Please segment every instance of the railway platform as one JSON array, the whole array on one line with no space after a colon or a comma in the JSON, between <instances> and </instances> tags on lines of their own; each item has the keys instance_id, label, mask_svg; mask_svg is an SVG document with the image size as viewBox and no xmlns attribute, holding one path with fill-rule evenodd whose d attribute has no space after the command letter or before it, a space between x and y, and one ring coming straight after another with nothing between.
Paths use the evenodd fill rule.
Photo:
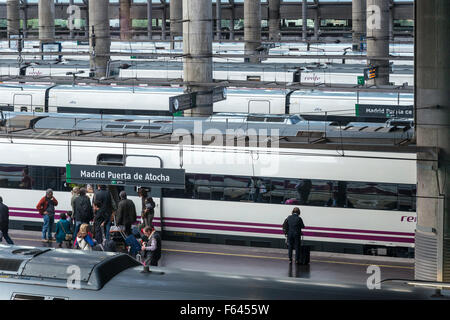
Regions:
<instances>
[{"instance_id":1,"label":"railway platform","mask_svg":"<svg viewBox=\"0 0 450 320\"><path fill-rule=\"evenodd\" d=\"M287 255L287 249L261 248L208 244L186 242L162 241L162 256L158 266L188 270L226 273L233 277L250 275L255 276L281 278L292 277L310 279L314 281L329 281L335 283L364 284L374 273L377 269L381 280L390 279L414 279L414 259L333 253L329 252L311 252L311 260L309 265L298 265L289 263ZM58 247L54 241L46 244L40 240L41 233L36 231L13 230L8 233L16 245L20 245L40 247L45 246Z\"/></svg>"}]
</instances>

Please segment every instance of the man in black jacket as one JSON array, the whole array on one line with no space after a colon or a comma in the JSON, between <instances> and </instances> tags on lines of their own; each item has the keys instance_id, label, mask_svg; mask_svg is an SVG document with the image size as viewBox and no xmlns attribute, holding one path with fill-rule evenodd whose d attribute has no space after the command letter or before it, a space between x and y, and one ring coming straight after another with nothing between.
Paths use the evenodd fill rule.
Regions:
<instances>
[{"instance_id":1,"label":"man in black jacket","mask_svg":"<svg viewBox=\"0 0 450 320\"><path fill-rule=\"evenodd\" d=\"M9 226L9 208L4 203L3 205L3 200L1 196L0 199L0 229L1 233L0 238L0 242L2 242L2 238L4 237L7 243L13 245L14 243L11 239L8 234Z\"/></svg>"},{"instance_id":2,"label":"man in black jacket","mask_svg":"<svg viewBox=\"0 0 450 320\"><path fill-rule=\"evenodd\" d=\"M93 204L94 218L94 237L98 244L102 244L104 239L103 240L103 236L105 233L105 229L106 225L110 219L110 216L106 213L104 209L102 209L102 204L100 200L95 200Z\"/></svg>"},{"instance_id":3,"label":"man in black jacket","mask_svg":"<svg viewBox=\"0 0 450 320\"><path fill-rule=\"evenodd\" d=\"M290 263L292 263L292 252L295 248L295 259L298 265L300 256L301 236L301 231L305 226L302 219L299 215L300 215L300 210L297 206L293 210L291 215L287 217L283 225L284 231L288 241L288 254Z\"/></svg>"},{"instance_id":4,"label":"man in black jacket","mask_svg":"<svg viewBox=\"0 0 450 320\"><path fill-rule=\"evenodd\" d=\"M132 200L127 199L126 191L121 191L119 195L121 201L119 202L116 214L116 220L117 224L125 226L125 234L131 234L131 225L135 222L137 218L135 205Z\"/></svg>"},{"instance_id":5,"label":"man in black jacket","mask_svg":"<svg viewBox=\"0 0 450 320\"><path fill-rule=\"evenodd\" d=\"M101 208L105 215L109 217L108 220L106 224L106 230L105 228L106 233L105 235L107 240L109 240L109 232L111 225L111 217L113 212L116 211L116 205L114 200L111 195L110 191L107 189L106 185L97 185L98 189L95 193L93 199L93 201L99 200L102 204Z\"/></svg>"},{"instance_id":6,"label":"man in black jacket","mask_svg":"<svg viewBox=\"0 0 450 320\"><path fill-rule=\"evenodd\" d=\"M86 194L86 189L81 187L79 191L79 195L74 201L74 218L76 222L75 225L75 236L78 232L81 224L88 224L93 218L93 213L91 204L90 199Z\"/></svg>"}]
</instances>

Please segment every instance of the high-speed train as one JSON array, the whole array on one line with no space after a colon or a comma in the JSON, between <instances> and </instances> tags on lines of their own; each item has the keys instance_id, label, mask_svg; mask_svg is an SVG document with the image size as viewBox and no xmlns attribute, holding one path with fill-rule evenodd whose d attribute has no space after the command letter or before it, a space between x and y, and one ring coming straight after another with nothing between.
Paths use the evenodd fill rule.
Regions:
<instances>
[{"instance_id":1,"label":"high-speed train","mask_svg":"<svg viewBox=\"0 0 450 320\"><path fill-rule=\"evenodd\" d=\"M309 45L309 51L306 44L300 43L274 43L267 46L269 55L274 55L274 57L269 57L261 62L266 63L308 63L312 61L311 59L302 58L301 55L346 55L346 63L355 64L366 64L366 60L362 59L351 59L351 56L365 55L365 52L352 52L350 43L329 44L329 43ZM170 49L170 42L157 42L153 43L145 42L112 42L111 47L111 60L148 60L148 57L139 58L139 54L148 53L156 53L160 54L169 53L173 53L182 55L183 51L181 42L177 42L174 49ZM213 54L224 54L228 56L224 57L213 57L213 61L220 62L244 62L244 57L234 57L231 55L244 55L244 42L234 43L213 42ZM64 59L78 59L89 60L88 52L90 47L86 44L80 44L76 41L63 41L61 44L63 53L75 52L79 53L83 52L87 54L83 56L77 55L64 55ZM413 44L390 44L390 55L395 56L408 56L413 57ZM26 59L40 59L40 56L34 56L32 52L40 52L39 42L35 41L27 41L24 46L22 56ZM4 59L17 59L17 48L8 48L8 41L0 42L3 52L11 52L11 55L5 55L1 57ZM324 57L320 62L342 63L342 59L328 58ZM402 61L394 60L393 65L413 65L413 61L412 60ZM153 57L154 60L164 60L167 58L161 55L160 57ZM130 54L131 55L114 55L114 52Z\"/></svg>"},{"instance_id":2,"label":"high-speed train","mask_svg":"<svg viewBox=\"0 0 450 320\"><path fill-rule=\"evenodd\" d=\"M244 314L249 315L270 316L275 313L270 301L266 303L262 300L439 300L449 300L448 291L443 290L440 297L435 296L434 285L448 286L448 284L424 283L412 280L399 280L381 281L379 289L369 289L365 283L351 284L340 282L314 281L310 279L290 278L275 278L215 272L206 272L158 267L153 267L151 273L142 273L142 268L138 262L126 254L122 254L92 251L88 252L66 249L40 248L0 245L0 300L7 300L181 300L185 301L226 300L260 300L257 304L249 302L241 306L228 303L219 309L212 306L185 305L163 310L166 318L178 318L182 315L193 314L215 319L220 314L229 315Z\"/></svg>"},{"instance_id":3,"label":"high-speed train","mask_svg":"<svg viewBox=\"0 0 450 320\"><path fill-rule=\"evenodd\" d=\"M7 132L0 140L0 193L10 210L11 227L38 231L43 220L36 210L36 204L48 188L52 188L59 204L56 210L57 215L70 210L71 185L66 182L66 164L121 166L144 168L168 168L185 170L185 189L164 188L152 191L157 206L154 220L158 227L162 225L165 239L276 247L284 247L284 238L281 225L294 206L300 206L305 223L304 240L314 245L315 250L368 253L374 250L392 255L408 255L414 247L416 176L416 154L335 150L324 150L225 145L154 144L153 140L109 142L89 133L97 130L80 131L80 138L58 134L56 128L52 137L42 138L51 131L50 127L34 136L14 136ZM125 189L140 213L140 202L134 187L115 185L112 189L118 191ZM33 182L31 189L26 189L22 181L27 174ZM132 136L133 132L115 131L115 136ZM81 141L87 134L90 141Z\"/></svg>"},{"instance_id":4,"label":"high-speed train","mask_svg":"<svg viewBox=\"0 0 450 320\"><path fill-rule=\"evenodd\" d=\"M358 77L363 76L364 66L344 64L314 63L303 64L295 63L272 63L260 64L213 62L213 79L227 81L248 81L279 82L288 83L299 77L296 81L305 84L356 84ZM116 66L127 65L127 69L121 68L114 71L118 73L118 79L183 79L182 61L171 61L151 61L127 62L123 60L118 60L113 62ZM23 74L27 76L37 78L45 76L62 77L77 71L77 76L81 79L89 77L90 69L88 61L74 60L56 64L29 62ZM413 69L409 66L399 66L391 69L389 81L395 85L402 85L406 83L413 86L414 80ZM0 66L0 75L7 76L20 76L20 70L16 60L8 60Z\"/></svg>"},{"instance_id":5,"label":"high-speed train","mask_svg":"<svg viewBox=\"0 0 450 320\"><path fill-rule=\"evenodd\" d=\"M144 115L169 115L169 98L183 94L183 89L179 87L159 87L91 86L6 84L1 84L0 89L0 110L20 112L82 113ZM377 106L381 105L404 106L413 106L413 94L332 92L312 91L296 91L289 96L287 90L228 88L226 92L226 99L215 103L213 107L213 112L235 112L277 114L284 114L286 110L286 100L289 99L289 114L355 116L356 112L356 105L366 105Z\"/></svg>"}]
</instances>

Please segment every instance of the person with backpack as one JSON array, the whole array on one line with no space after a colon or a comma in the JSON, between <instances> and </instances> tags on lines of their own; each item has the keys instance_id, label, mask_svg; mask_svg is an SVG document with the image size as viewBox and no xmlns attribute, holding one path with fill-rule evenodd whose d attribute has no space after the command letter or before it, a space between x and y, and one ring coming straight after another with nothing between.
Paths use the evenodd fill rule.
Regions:
<instances>
[{"instance_id":1,"label":"person with backpack","mask_svg":"<svg viewBox=\"0 0 450 320\"><path fill-rule=\"evenodd\" d=\"M90 231L90 227L89 224L82 224L75 240L74 244L74 248L76 249L88 251L92 251L96 243L93 239L93 237Z\"/></svg>"},{"instance_id":2,"label":"person with backpack","mask_svg":"<svg viewBox=\"0 0 450 320\"><path fill-rule=\"evenodd\" d=\"M75 234L78 234L79 229L82 224L88 224L93 218L93 213L91 203L89 198L86 194L86 189L81 187L79 191L79 195L74 201L74 215L73 217L75 221Z\"/></svg>"},{"instance_id":3,"label":"person with backpack","mask_svg":"<svg viewBox=\"0 0 450 320\"><path fill-rule=\"evenodd\" d=\"M62 248L62 244L65 240L67 245L69 247L72 240L72 236L70 223L67 219L67 217L65 213L61 213L60 215L60 219L56 226L55 236L56 242L59 248Z\"/></svg>"},{"instance_id":4,"label":"person with backpack","mask_svg":"<svg viewBox=\"0 0 450 320\"><path fill-rule=\"evenodd\" d=\"M43 242L48 242L52 240L52 231L54 222L55 208L58 204L58 202L53 195L53 189L47 189L46 194L43 198L41 198L36 207L39 212L39 214L43 216L42 239ZM47 237L48 234L48 239Z\"/></svg>"},{"instance_id":5,"label":"person with backpack","mask_svg":"<svg viewBox=\"0 0 450 320\"><path fill-rule=\"evenodd\" d=\"M116 214L116 221L119 226L124 226L125 231L126 235L131 233L131 225L136 222L137 217L136 213L136 209L133 200L127 199L127 195L125 191L121 191L119 195L121 201L119 202Z\"/></svg>"},{"instance_id":6,"label":"person with backpack","mask_svg":"<svg viewBox=\"0 0 450 320\"><path fill-rule=\"evenodd\" d=\"M300 210L297 206L293 210L291 215L286 218L283 224L283 231L287 238L288 252L289 262L292 263L292 253L295 248L295 263L298 264L300 263L300 254L302 229L305 228L302 218L300 216Z\"/></svg>"}]
</instances>

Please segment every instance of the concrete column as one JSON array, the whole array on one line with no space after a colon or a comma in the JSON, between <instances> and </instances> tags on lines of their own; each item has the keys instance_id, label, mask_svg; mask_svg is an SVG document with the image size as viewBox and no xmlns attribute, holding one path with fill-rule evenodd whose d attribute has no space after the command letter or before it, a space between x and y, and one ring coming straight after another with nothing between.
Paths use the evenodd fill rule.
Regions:
<instances>
[{"instance_id":1,"label":"concrete column","mask_svg":"<svg viewBox=\"0 0 450 320\"><path fill-rule=\"evenodd\" d=\"M222 29L221 21L222 17L221 16L221 2L222 1L218 0L216 2L216 39L219 40L221 39L221 27Z\"/></svg>"},{"instance_id":2,"label":"concrete column","mask_svg":"<svg viewBox=\"0 0 450 320\"><path fill-rule=\"evenodd\" d=\"M307 40L307 0L303 0L302 5L302 40L305 41Z\"/></svg>"},{"instance_id":3,"label":"concrete column","mask_svg":"<svg viewBox=\"0 0 450 320\"><path fill-rule=\"evenodd\" d=\"M450 21L447 16L450 11L450 2L446 0L415 1L415 18L415 96L416 140L418 146L433 147L439 150L437 157L427 152L418 152L417 171L417 222L415 238L415 279L422 280L450 282L450 129L450 65L450 39L448 33L450 29Z\"/></svg>"},{"instance_id":4,"label":"concrete column","mask_svg":"<svg viewBox=\"0 0 450 320\"><path fill-rule=\"evenodd\" d=\"M152 21L153 17L152 6L152 0L147 0L147 18L148 22L147 27L148 38L151 39L152 39Z\"/></svg>"},{"instance_id":5,"label":"concrete column","mask_svg":"<svg viewBox=\"0 0 450 320\"><path fill-rule=\"evenodd\" d=\"M23 3L23 27L22 25L23 30L23 34L24 38L27 38L28 36L28 28L27 24L28 18L28 0L24 0Z\"/></svg>"},{"instance_id":6,"label":"concrete column","mask_svg":"<svg viewBox=\"0 0 450 320\"><path fill-rule=\"evenodd\" d=\"M231 12L230 29L230 35L229 39L232 40L236 39L235 38L234 29L235 25L234 20L235 22L235 10L234 1L232 4Z\"/></svg>"},{"instance_id":7,"label":"concrete column","mask_svg":"<svg viewBox=\"0 0 450 320\"><path fill-rule=\"evenodd\" d=\"M368 64L378 67L378 76L373 80L368 81L369 85L389 85L389 60L376 59L382 57L388 57L389 53L389 0L367 0L367 26L366 24L367 32L367 52Z\"/></svg>"},{"instance_id":8,"label":"concrete column","mask_svg":"<svg viewBox=\"0 0 450 320\"><path fill-rule=\"evenodd\" d=\"M132 39L132 30L131 9L131 0L120 0L119 3L120 7L119 9L120 27L120 39L123 40L128 40Z\"/></svg>"},{"instance_id":9,"label":"concrete column","mask_svg":"<svg viewBox=\"0 0 450 320\"><path fill-rule=\"evenodd\" d=\"M253 55L249 58L245 58L247 62L256 63L260 62L259 54L255 49L261 46L261 5L260 0L245 0L244 3L244 30L245 52L246 55Z\"/></svg>"},{"instance_id":10,"label":"concrete column","mask_svg":"<svg viewBox=\"0 0 450 320\"><path fill-rule=\"evenodd\" d=\"M182 4L182 0L171 0L170 3L170 31L171 39L172 41L177 37L181 37L183 32L183 26L181 20L182 22L183 15ZM172 42L171 44L171 48L174 49L174 43Z\"/></svg>"},{"instance_id":11,"label":"concrete column","mask_svg":"<svg viewBox=\"0 0 450 320\"><path fill-rule=\"evenodd\" d=\"M166 39L166 21L167 17L166 12L166 5L167 4L163 3L162 17L161 22L161 39L164 40Z\"/></svg>"},{"instance_id":12,"label":"concrete column","mask_svg":"<svg viewBox=\"0 0 450 320\"><path fill-rule=\"evenodd\" d=\"M352 51L362 51L361 42L361 38L366 35L366 0L352 0Z\"/></svg>"},{"instance_id":13,"label":"concrete column","mask_svg":"<svg viewBox=\"0 0 450 320\"><path fill-rule=\"evenodd\" d=\"M280 26L280 0L269 0L268 3L269 31L269 40L274 41L280 41L281 39Z\"/></svg>"},{"instance_id":14,"label":"concrete column","mask_svg":"<svg viewBox=\"0 0 450 320\"><path fill-rule=\"evenodd\" d=\"M110 47L111 42L110 37L109 6L109 0L89 0L89 20L91 24L89 28L90 48L91 57L90 58L90 66L91 70L94 70L95 77L104 77L106 74L107 63L109 59ZM94 46L94 37L95 39L95 48Z\"/></svg>"},{"instance_id":15,"label":"concrete column","mask_svg":"<svg viewBox=\"0 0 450 320\"><path fill-rule=\"evenodd\" d=\"M317 40L319 39L320 23L320 19L319 8L317 8L315 12L314 27L314 39Z\"/></svg>"},{"instance_id":16,"label":"concrete column","mask_svg":"<svg viewBox=\"0 0 450 320\"><path fill-rule=\"evenodd\" d=\"M18 35L20 30L20 13L19 0L7 0L7 31L8 37L11 35Z\"/></svg>"},{"instance_id":17,"label":"concrete column","mask_svg":"<svg viewBox=\"0 0 450 320\"><path fill-rule=\"evenodd\" d=\"M190 82L193 84L187 85L186 92L203 92L213 89L210 87L203 87L195 83L212 83L212 4L211 0L183 0L183 53L185 56L183 60L184 78L184 82ZM186 115L195 116L208 116L212 114L212 95L199 94L197 97L197 107L193 109L184 111Z\"/></svg>"},{"instance_id":18,"label":"concrete column","mask_svg":"<svg viewBox=\"0 0 450 320\"><path fill-rule=\"evenodd\" d=\"M54 24L55 16L55 5L54 0L39 0L38 5L39 29L39 39L41 43L49 42L53 42L55 38L55 22Z\"/></svg>"},{"instance_id":19,"label":"concrete column","mask_svg":"<svg viewBox=\"0 0 450 320\"><path fill-rule=\"evenodd\" d=\"M393 3L391 3L389 13L389 39L390 41L394 41L394 7Z\"/></svg>"}]
</instances>

